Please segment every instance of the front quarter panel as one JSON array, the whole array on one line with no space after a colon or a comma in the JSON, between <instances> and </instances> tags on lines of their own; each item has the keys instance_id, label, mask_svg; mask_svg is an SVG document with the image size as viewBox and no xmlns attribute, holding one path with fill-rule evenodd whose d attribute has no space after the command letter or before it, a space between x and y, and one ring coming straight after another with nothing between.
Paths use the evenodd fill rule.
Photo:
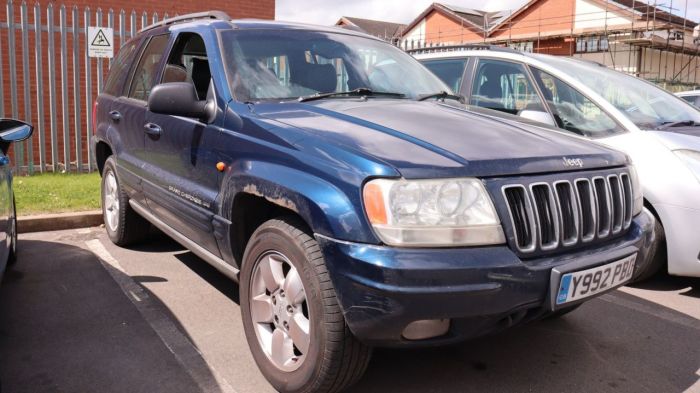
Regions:
<instances>
[{"instance_id":1,"label":"front quarter panel","mask_svg":"<svg viewBox=\"0 0 700 393\"><path fill-rule=\"evenodd\" d=\"M227 112L227 125L222 129L218 152L226 166L221 182L221 192L219 197L220 215L230 220L236 197L241 194L248 194L263 198L272 203L298 214L311 228L315 233L339 239L364 243L379 243L364 215L361 198L361 189L366 179L372 176L395 177L399 175L394 169L334 146L305 138L292 127L258 117L249 113L239 114L247 110L240 104L235 113L231 108ZM235 131L235 123L240 125L241 131Z\"/></svg>"}]
</instances>

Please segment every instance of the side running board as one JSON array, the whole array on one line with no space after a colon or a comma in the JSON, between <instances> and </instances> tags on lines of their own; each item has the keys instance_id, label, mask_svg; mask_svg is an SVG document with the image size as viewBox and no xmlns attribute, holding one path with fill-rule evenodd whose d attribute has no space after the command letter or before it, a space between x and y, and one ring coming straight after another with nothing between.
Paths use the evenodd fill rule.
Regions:
<instances>
[{"instance_id":1,"label":"side running board","mask_svg":"<svg viewBox=\"0 0 700 393\"><path fill-rule=\"evenodd\" d=\"M175 230L152 214L145 208L133 200L129 200L130 206L140 215L166 234L214 267L228 277L237 282L239 281L239 270L233 267L221 259Z\"/></svg>"}]
</instances>

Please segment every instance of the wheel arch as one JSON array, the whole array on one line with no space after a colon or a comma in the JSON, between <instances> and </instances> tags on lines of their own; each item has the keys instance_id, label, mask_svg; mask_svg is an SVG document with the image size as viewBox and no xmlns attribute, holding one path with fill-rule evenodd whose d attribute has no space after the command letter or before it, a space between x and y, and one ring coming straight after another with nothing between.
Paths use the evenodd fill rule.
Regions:
<instances>
[{"instance_id":1,"label":"wheel arch","mask_svg":"<svg viewBox=\"0 0 700 393\"><path fill-rule=\"evenodd\" d=\"M340 188L324 180L305 172L277 164L250 162L240 167L231 167L223 180L220 196L220 215L231 222L229 228L230 250L234 260L240 266L241 257L250 236L256 228L266 220L281 216L294 216L306 225L309 234L318 234L344 240L368 243L378 243L360 209L359 192L355 200Z\"/></svg>"}]
</instances>

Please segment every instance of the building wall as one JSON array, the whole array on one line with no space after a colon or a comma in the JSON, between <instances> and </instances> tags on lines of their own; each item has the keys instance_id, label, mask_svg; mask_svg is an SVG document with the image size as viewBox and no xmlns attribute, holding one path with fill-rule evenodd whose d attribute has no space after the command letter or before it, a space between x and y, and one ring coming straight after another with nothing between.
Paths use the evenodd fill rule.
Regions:
<instances>
[{"instance_id":1,"label":"building wall","mask_svg":"<svg viewBox=\"0 0 700 393\"><path fill-rule=\"evenodd\" d=\"M538 40L533 41L533 51L537 53L548 54L552 55L565 56L569 56L574 53L574 48L575 42L568 42L563 38L553 38L555 39Z\"/></svg>"},{"instance_id":2,"label":"building wall","mask_svg":"<svg viewBox=\"0 0 700 393\"><path fill-rule=\"evenodd\" d=\"M612 7L602 6L594 1L586 0L576 0L576 14L574 24L575 29L605 28L607 22L608 27L613 26L630 25L632 21L630 12L626 16Z\"/></svg>"},{"instance_id":3,"label":"building wall","mask_svg":"<svg viewBox=\"0 0 700 393\"><path fill-rule=\"evenodd\" d=\"M562 32L571 31L575 9L575 0L542 0L535 3L515 17L501 28L491 34L490 38L506 38L511 37L516 38L520 36L536 37L540 31L546 31L553 32L558 31Z\"/></svg>"},{"instance_id":4,"label":"building wall","mask_svg":"<svg viewBox=\"0 0 700 393\"><path fill-rule=\"evenodd\" d=\"M425 18L426 22L426 41L429 43L440 43L453 44L465 42L483 41L483 36L471 29L437 12L433 12Z\"/></svg>"}]
</instances>

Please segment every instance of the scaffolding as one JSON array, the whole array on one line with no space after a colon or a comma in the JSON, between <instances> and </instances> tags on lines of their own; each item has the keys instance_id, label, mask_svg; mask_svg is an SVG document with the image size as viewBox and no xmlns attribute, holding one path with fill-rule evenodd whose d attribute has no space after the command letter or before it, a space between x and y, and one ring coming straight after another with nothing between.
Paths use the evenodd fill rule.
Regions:
<instances>
[{"instance_id":1,"label":"scaffolding","mask_svg":"<svg viewBox=\"0 0 700 393\"><path fill-rule=\"evenodd\" d=\"M700 86L698 75L700 68L700 46L693 41L692 30L698 24L687 19L688 0L669 0L663 3L638 0L595 0L596 7L588 10L577 10L573 1L571 9L564 12L542 7L531 11L532 2L516 11L498 13L474 11L469 20L457 11L453 13L463 20L457 28L433 31L415 39L403 39L399 44L406 50L428 47L476 43L505 46L521 50L550 54L580 57L599 62L617 70L647 79L673 91L696 89ZM474 16L480 13L484 23L473 23Z\"/></svg>"}]
</instances>

